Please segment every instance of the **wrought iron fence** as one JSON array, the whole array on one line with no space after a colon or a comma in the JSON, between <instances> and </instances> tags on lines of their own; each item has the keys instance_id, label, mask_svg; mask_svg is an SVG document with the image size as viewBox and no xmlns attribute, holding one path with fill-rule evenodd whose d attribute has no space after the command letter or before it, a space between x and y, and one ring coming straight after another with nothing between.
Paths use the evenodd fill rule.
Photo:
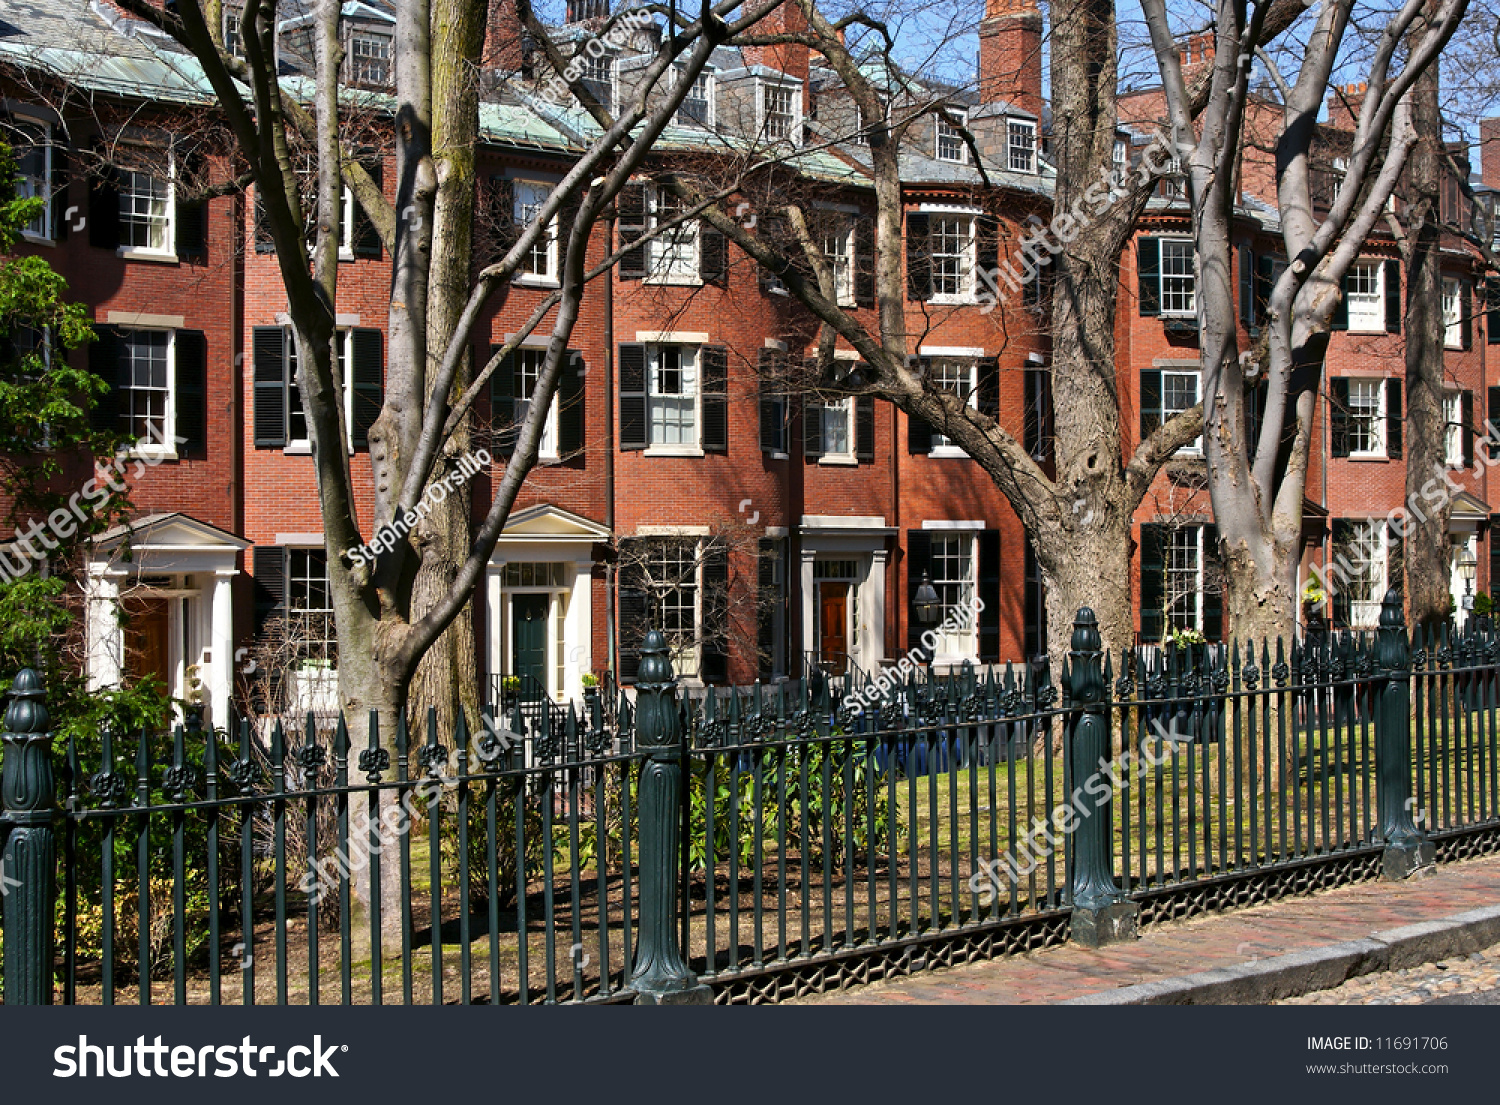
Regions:
<instances>
[{"instance_id":1,"label":"wrought iron fence","mask_svg":"<svg viewBox=\"0 0 1500 1105\"><path fill-rule=\"evenodd\" d=\"M36 676L17 678L5 724L4 986L6 1002L145 1003L772 1001L835 985L1074 939L1103 943L1164 919L1383 873L1393 878L1500 842L1500 643L1492 632L1407 638L1392 594L1379 632L1265 645L1102 654L1090 613L1081 610L1066 665L1055 685L1048 667L943 673L918 668L682 695L659 634L648 637L634 694L606 685L577 706L483 717L443 735L430 718L421 730L275 725L259 750L252 720L212 734L192 718L169 734L101 735L96 745L54 749Z\"/></svg>"}]
</instances>

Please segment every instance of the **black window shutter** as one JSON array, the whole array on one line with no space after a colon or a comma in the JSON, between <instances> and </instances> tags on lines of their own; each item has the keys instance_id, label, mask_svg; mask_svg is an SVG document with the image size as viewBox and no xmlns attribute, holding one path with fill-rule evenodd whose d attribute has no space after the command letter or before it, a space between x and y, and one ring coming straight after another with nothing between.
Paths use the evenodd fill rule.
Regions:
<instances>
[{"instance_id":1,"label":"black window shutter","mask_svg":"<svg viewBox=\"0 0 1500 1105\"><path fill-rule=\"evenodd\" d=\"M646 416L646 348L643 344L623 343L619 347L619 421L621 450L644 450L648 443L648 430Z\"/></svg>"},{"instance_id":2,"label":"black window shutter","mask_svg":"<svg viewBox=\"0 0 1500 1105\"><path fill-rule=\"evenodd\" d=\"M700 348L700 362L702 429L702 447L707 452L727 453L728 449L727 436L728 380L728 347L721 345L705 345Z\"/></svg>"},{"instance_id":3,"label":"black window shutter","mask_svg":"<svg viewBox=\"0 0 1500 1105\"><path fill-rule=\"evenodd\" d=\"M1222 598L1222 584L1223 576L1219 551L1219 536L1217 526L1211 523L1203 525L1201 534L1203 563L1202 632L1209 641L1220 641L1223 635Z\"/></svg>"},{"instance_id":4,"label":"black window shutter","mask_svg":"<svg viewBox=\"0 0 1500 1105\"><path fill-rule=\"evenodd\" d=\"M1025 540L1024 561L1024 586L1025 590L1024 619L1024 652L1027 659L1047 651L1046 613L1046 591L1040 566L1029 538Z\"/></svg>"},{"instance_id":5,"label":"black window shutter","mask_svg":"<svg viewBox=\"0 0 1500 1105\"><path fill-rule=\"evenodd\" d=\"M1461 349L1468 352L1472 347L1473 314L1471 286L1467 281L1460 285L1460 305Z\"/></svg>"},{"instance_id":6,"label":"black window shutter","mask_svg":"<svg viewBox=\"0 0 1500 1105\"><path fill-rule=\"evenodd\" d=\"M1489 565L1489 584L1491 596L1500 584L1500 514L1492 514L1489 518L1489 530L1488 539L1490 564Z\"/></svg>"},{"instance_id":7,"label":"black window shutter","mask_svg":"<svg viewBox=\"0 0 1500 1105\"><path fill-rule=\"evenodd\" d=\"M1143 441L1161 426L1162 417L1161 371L1156 369L1142 369L1140 373L1140 436Z\"/></svg>"},{"instance_id":8,"label":"black window shutter","mask_svg":"<svg viewBox=\"0 0 1500 1105\"><path fill-rule=\"evenodd\" d=\"M1163 603L1165 588L1165 576L1163 526L1152 523L1143 523L1140 528L1140 589L1141 593L1140 634L1143 641L1161 641L1164 632Z\"/></svg>"},{"instance_id":9,"label":"black window shutter","mask_svg":"<svg viewBox=\"0 0 1500 1105\"><path fill-rule=\"evenodd\" d=\"M91 419L94 429L113 432L119 430L120 400L124 392L124 349L118 330L112 327L95 325L96 340L89 346L88 359L90 372L110 385L108 390L99 395L91 413Z\"/></svg>"},{"instance_id":10,"label":"black window shutter","mask_svg":"<svg viewBox=\"0 0 1500 1105\"><path fill-rule=\"evenodd\" d=\"M1254 327L1256 323L1255 309L1254 264L1254 253L1248 245L1243 244L1238 247L1238 280L1239 316L1241 324L1248 328Z\"/></svg>"},{"instance_id":11,"label":"black window shutter","mask_svg":"<svg viewBox=\"0 0 1500 1105\"><path fill-rule=\"evenodd\" d=\"M700 279L705 284L727 287L728 281L728 251L727 240L723 233L704 223L700 225Z\"/></svg>"},{"instance_id":12,"label":"black window shutter","mask_svg":"<svg viewBox=\"0 0 1500 1105\"><path fill-rule=\"evenodd\" d=\"M283 327L255 327L252 334L253 372L253 405L254 443L256 448L284 448L287 441L287 412L286 343L294 338Z\"/></svg>"},{"instance_id":13,"label":"black window shutter","mask_svg":"<svg viewBox=\"0 0 1500 1105\"><path fill-rule=\"evenodd\" d=\"M54 131L52 135L51 158L51 177L52 197L51 210L52 236L54 241L61 242L66 240L70 228L67 215L69 208L69 162L68 151L61 143L60 136Z\"/></svg>"},{"instance_id":14,"label":"black window shutter","mask_svg":"<svg viewBox=\"0 0 1500 1105\"><path fill-rule=\"evenodd\" d=\"M1391 459L1401 459L1403 451L1402 381L1398 379L1393 378L1386 380L1386 456ZM1344 397L1347 402L1347 389Z\"/></svg>"},{"instance_id":15,"label":"black window shutter","mask_svg":"<svg viewBox=\"0 0 1500 1105\"><path fill-rule=\"evenodd\" d=\"M786 396L778 390L783 386L775 377L778 359L785 356L775 350L762 348L758 358L759 426L760 447L763 452L782 453L787 452L786 431Z\"/></svg>"},{"instance_id":16,"label":"black window shutter","mask_svg":"<svg viewBox=\"0 0 1500 1105\"><path fill-rule=\"evenodd\" d=\"M559 387L558 432L560 456L567 456L581 451L584 446L586 426L586 400L585 396L586 364L580 351L568 349Z\"/></svg>"},{"instance_id":17,"label":"black window shutter","mask_svg":"<svg viewBox=\"0 0 1500 1105\"><path fill-rule=\"evenodd\" d=\"M117 172L111 167L103 167L91 182L88 217L89 244L94 247L114 250L120 245L120 201Z\"/></svg>"},{"instance_id":18,"label":"black window shutter","mask_svg":"<svg viewBox=\"0 0 1500 1105\"><path fill-rule=\"evenodd\" d=\"M933 428L927 421L914 414L908 414L908 449L910 454L929 454L933 447ZM930 371L930 358L918 358L917 363L918 374L925 378Z\"/></svg>"},{"instance_id":19,"label":"black window shutter","mask_svg":"<svg viewBox=\"0 0 1500 1105\"><path fill-rule=\"evenodd\" d=\"M267 620L277 613L283 611L286 597L286 579L285 546L254 546L252 553L252 565L255 605L255 632L264 632Z\"/></svg>"},{"instance_id":20,"label":"black window shutter","mask_svg":"<svg viewBox=\"0 0 1500 1105\"><path fill-rule=\"evenodd\" d=\"M175 355L176 450L181 456L199 458L206 456L207 414L206 387L206 337L202 331L181 330L174 337Z\"/></svg>"},{"instance_id":21,"label":"black window shutter","mask_svg":"<svg viewBox=\"0 0 1500 1105\"><path fill-rule=\"evenodd\" d=\"M581 196L576 192L563 201L555 218L553 229L556 239L556 276L560 281L574 228L581 204Z\"/></svg>"},{"instance_id":22,"label":"black window shutter","mask_svg":"<svg viewBox=\"0 0 1500 1105\"><path fill-rule=\"evenodd\" d=\"M642 645L649 628L649 596L641 567L631 559L636 539L622 538L619 542L620 567L618 580L617 631L618 678L620 683L634 683L638 674Z\"/></svg>"},{"instance_id":23,"label":"black window shutter","mask_svg":"<svg viewBox=\"0 0 1500 1105\"><path fill-rule=\"evenodd\" d=\"M873 462L875 458L875 398L870 395L859 395L854 398L855 422L855 454L858 462Z\"/></svg>"},{"instance_id":24,"label":"black window shutter","mask_svg":"<svg viewBox=\"0 0 1500 1105\"><path fill-rule=\"evenodd\" d=\"M1001 561L1000 534L998 530L988 529L978 534L978 597L985 605L978 615L978 659L982 662L997 662L1000 658L1000 595Z\"/></svg>"},{"instance_id":25,"label":"black window shutter","mask_svg":"<svg viewBox=\"0 0 1500 1105\"><path fill-rule=\"evenodd\" d=\"M854 234L854 287L856 306L863 308L875 307L876 298L876 241L874 220L869 217L860 217L855 221Z\"/></svg>"},{"instance_id":26,"label":"black window shutter","mask_svg":"<svg viewBox=\"0 0 1500 1105\"><path fill-rule=\"evenodd\" d=\"M644 184L628 184L620 191L617 201L617 230L620 248L624 248L638 241L645 232L646 213ZM641 279L646 275L647 267L646 248L644 244L624 250L617 267L618 278L623 281Z\"/></svg>"},{"instance_id":27,"label":"black window shutter","mask_svg":"<svg viewBox=\"0 0 1500 1105\"><path fill-rule=\"evenodd\" d=\"M374 223L368 216L356 198L354 205L353 224L351 230L351 244L353 254L357 257L379 259L382 255L381 239ZM361 161L377 188L383 187L383 162L378 158Z\"/></svg>"},{"instance_id":28,"label":"black window shutter","mask_svg":"<svg viewBox=\"0 0 1500 1105\"><path fill-rule=\"evenodd\" d=\"M1461 414L1462 422L1461 433L1463 468L1473 468L1475 464L1474 447L1475 438L1474 431L1474 394L1470 389L1461 392Z\"/></svg>"},{"instance_id":29,"label":"black window shutter","mask_svg":"<svg viewBox=\"0 0 1500 1105\"><path fill-rule=\"evenodd\" d=\"M1348 458L1350 450L1348 436L1349 382L1346 378L1335 378L1329 381L1330 395L1330 411L1331 453L1334 458Z\"/></svg>"},{"instance_id":30,"label":"black window shutter","mask_svg":"<svg viewBox=\"0 0 1500 1105\"><path fill-rule=\"evenodd\" d=\"M514 221L514 182L504 177L492 176L483 194L483 214L487 223L488 251L487 263L498 263L513 245L517 237Z\"/></svg>"},{"instance_id":31,"label":"black window shutter","mask_svg":"<svg viewBox=\"0 0 1500 1105\"><path fill-rule=\"evenodd\" d=\"M977 263L979 271L985 273L992 273L999 267L999 221L992 216L982 215L976 221L977 255ZM977 287L984 287L981 282Z\"/></svg>"},{"instance_id":32,"label":"black window shutter","mask_svg":"<svg viewBox=\"0 0 1500 1105\"><path fill-rule=\"evenodd\" d=\"M998 419L1000 411L998 357L985 357L977 361L977 393L975 397L976 407L979 413Z\"/></svg>"},{"instance_id":33,"label":"black window shutter","mask_svg":"<svg viewBox=\"0 0 1500 1105\"><path fill-rule=\"evenodd\" d=\"M1160 312L1160 277L1159 240L1153 237L1142 237L1137 244L1138 292L1139 315L1143 317L1159 316Z\"/></svg>"},{"instance_id":34,"label":"black window shutter","mask_svg":"<svg viewBox=\"0 0 1500 1105\"><path fill-rule=\"evenodd\" d=\"M760 538L757 543L757 671L762 680L770 677L774 674L776 663L775 650L775 606L778 598L775 588L775 562L778 540L770 538Z\"/></svg>"},{"instance_id":35,"label":"black window shutter","mask_svg":"<svg viewBox=\"0 0 1500 1105\"><path fill-rule=\"evenodd\" d=\"M1387 333L1397 334L1401 333L1402 309L1401 284L1401 261L1394 259L1389 259L1384 262L1383 280L1384 284L1384 299L1385 329Z\"/></svg>"},{"instance_id":36,"label":"black window shutter","mask_svg":"<svg viewBox=\"0 0 1500 1105\"><path fill-rule=\"evenodd\" d=\"M513 453L521 429L515 423L515 399L518 393L517 368L517 353L513 350L499 362L490 378L491 428L497 456L510 457ZM493 345L491 349L491 359L500 350L501 345Z\"/></svg>"},{"instance_id":37,"label":"black window shutter","mask_svg":"<svg viewBox=\"0 0 1500 1105\"><path fill-rule=\"evenodd\" d=\"M931 536L927 531L916 529L907 532L906 567L908 587L908 648L920 648L922 632L928 627L919 620L916 609L915 599L923 574L930 571L931 559Z\"/></svg>"},{"instance_id":38,"label":"black window shutter","mask_svg":"<svg viewBox=\"0 0 1500 1105\"><path fill-rule=\"evenodd\" d=\"M261 186L256 185L253 209L253 225L252 230L255 253L275 253L275 245L266 214Z\"/></svg>"},{"instance_id":39,"label":"black window shutter","mask_svg":"<svg viewBox=\"0 0 1500 1105\"><path fill-rule=\"evenodd\" d=\"M809 460L815 460L823 456L823 437L822 420L824 405L816 395L809 395L803 402L803 435L804 457Z\"/></svg>"},{"instance_id":40,"label":"black window shutter","mask_svg":"<svg viewBox=\"0 0 1500 1105\"><path fill-rule=\"evenodd\" d=\"M728 550L721 546L715 546L705 551L702 571L703 585L702 603L703 615L702 678L705 683L725 683L728 678L728 641L727 637L728 587Z\"/></svg>"},{"instance_id":41,"label":"black window shutter","mask_svg":"<svg viewBox=\"0 0 1500 1105\"><path fill-rule=\"evenodd\" d=\"M1404 595L1404 540L1399 529L1388 522L1386 526L1386 549L1387 589L1393 589Z\"/></svg>"},{"instance_id":42,"label":"black window shutter","mask_svg":"<svg viewBox=\"0 0 1500 1105\"><path fill-rule=\"evenodd\" d=\"M1500 278L1492 278L1486 281L1487 306L1488 310L1486 329L1487 343L1492 345L1500 344Z\"/></svg>"},{"instance_id":43,"label":"black window shutter","mask_svg":"<svg viewBox=\"0 0 1500 1105\"><path fill-rule=\"evenodd\" d=\"M932 297L932 273L929 234L929 219L928 215L912 213L907 216L906 248L907 258L907 292L909 300L924 302Z\"/></svg>"},{"instance_id":44,"label":"black window shutter","mask_svg":"<svg viewBox=\"0 0 1500 1105\"><path fill-rule=\"evenodd\" d=\"M1348 551L1354 540L1354 523L1348 519L1338 518L1332 520L1330 529L1331 539L1331 553L1335 559ZM1335 589L1331 595L1331 612L1334 626L1339 628L1348 627L1350 620L1351 602L1348 590L1344 585L1335 580L1333 585Z\"/></svg>"},{"instance_id":45,"label":"black window shutter","mask_svg":"<svg viewBox=\"0 0 1500 1105\"><path fill-rule=\"evenodd\" d=\"M357 328L351 334L352 354L351 384L353 389L352 402L351 437L355 449L369 449L369 432L378 418L383 407L384 368L383 335L379 329Z\"/></svg>"},{"instance_id":46,"label":"black window shutter","mask_svg":"<svg viewBox=\"0 0 1500 1105\"><path fill-rule=\"evenodd\" d=\"M1500 458L1500 387L1488 387L1487 392L1487 423L1485 429L1485 436L1488 443L1487 450L1490 459ZM1491 587L1500 585L1500 577L1492 577Z\"/></svg>"},{"instance_id":47,"label":"black window shutter","mask_svg":"<svg viewBox=\"0 0 1500 1105\"><path fill-rule=\"evenodd\" d=\"M1348 304L1349 276L1347 272L1340 284L1339 295L1331 320L1331 329L1335 331L1347 331L1349 326Z\"/></svg>"},{"instance_id":48,"label":"black window shutter","mask_svg":"<svg viewBox=\"0 0 1500 1105\"><path fill-rule=\"evenodd\" d=\"M175 207L173 231L174 235L173 250L180 257L200 257L207 253L207 221L208 203L206 199L185 200L178 194ZM203 157L195 152L182 155L184 170L183 176L190 180L201 178Z\"/></svg>"}]
</instances>

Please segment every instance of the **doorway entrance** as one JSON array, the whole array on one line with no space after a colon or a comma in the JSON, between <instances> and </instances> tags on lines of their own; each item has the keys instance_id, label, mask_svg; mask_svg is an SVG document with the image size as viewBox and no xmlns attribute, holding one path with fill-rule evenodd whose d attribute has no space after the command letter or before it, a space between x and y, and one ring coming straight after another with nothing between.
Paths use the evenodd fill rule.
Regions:
<instances>
[{"instance_id":1,"label":"doorway entrance","mask_svg":"<svg viewBox=\"0 0 1500 1105\"><path fill-rule=\"evenodd\" d=\"M174 694L174 668L170 654L171 628L170 610L166 599L146 599L126 602L127 621L125 628L125 671L131 682L136 683L149 676L156 678L164 691Z\"/></svg>"},{"instance_id":2,"label":"doorway entrance","mask_svg":"<svg viewBox=\"0 0 1500 1105\"><path fill-rule=\"evenodd\" d=\"M543 593L520 593L512 596L512 675L520 678L519 692L523 698L534 698L547 694L547 624L551 609L551 595Z\"/></svg>"},{"instance_id":3,"label":"doorway entrance","mask_svg":"<svg viewBox=\"0 0 1500 1105\"><path fill-rule=\"evenodd\" d=\"M819 648L818 661L827 674L842 674L847 670L849 647L849 596L851 584L846 581L824 581L819 583Z\"/></svg>"}]
</instances>

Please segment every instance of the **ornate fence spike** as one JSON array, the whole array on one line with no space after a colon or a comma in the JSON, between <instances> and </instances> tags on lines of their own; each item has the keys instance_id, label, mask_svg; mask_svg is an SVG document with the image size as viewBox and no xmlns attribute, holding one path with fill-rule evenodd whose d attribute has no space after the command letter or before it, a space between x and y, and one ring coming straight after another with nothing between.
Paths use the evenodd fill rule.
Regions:
<instances>
[{"instance_id":1,"label":"ornate fence spike","mask_svg":"<svg viewBox=\"0 0 1500 1105\"><path fill-rule=\"evenodd\" d=\"M53 1000L56 852L54 820L57 815L48 714L41 681L34 669L22 669L11 688L0 740L3 745L3 807L8 826L0 874L5 879L3 972L5 1005L51 1005Z\"/></svg>"}]
</instances>

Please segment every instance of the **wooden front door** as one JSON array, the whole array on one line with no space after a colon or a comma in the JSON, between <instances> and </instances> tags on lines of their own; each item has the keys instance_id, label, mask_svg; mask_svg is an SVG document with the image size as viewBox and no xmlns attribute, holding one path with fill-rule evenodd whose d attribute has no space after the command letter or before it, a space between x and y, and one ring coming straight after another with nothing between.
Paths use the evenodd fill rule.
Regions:
<instances>
[{"instance_id":1,"label":"wooden front door","mask_svg":"<svg viewBox=\"0 0 1500 1105\"><path fill-rule=\"evenodd\" d=\"M546 594L516 594L512 600L512 674L522 677L520 691L522 695L538 695L546 692L547 685L546 656L546 624L550 610L551 596Z\"/></svg>"},{"instance_id":2,"label":"wooden front door","mask_svg":"<svg viewBox=\"0 0 1500 1105\"><path fill-rule=\"evenodd\" d=\"M125 630L125 672L134 684L149 676L154 676L160 681L162 688L170 693L172 689L169 654L170 624L167 599L156 599L131 603L127 608L128 619Z\"/></svg>"},{"instance_id":3,"label":"wooden front door","mask_svg":"<svg viewBox=\"0 0 1500 1105\"><path fill-rule=\"evenodd\" d=\"M849 583L829 581L819 584L819 659L826 671L836 674L845 671L848 655L848 617Z\"/></svg>"}]
</instances>

